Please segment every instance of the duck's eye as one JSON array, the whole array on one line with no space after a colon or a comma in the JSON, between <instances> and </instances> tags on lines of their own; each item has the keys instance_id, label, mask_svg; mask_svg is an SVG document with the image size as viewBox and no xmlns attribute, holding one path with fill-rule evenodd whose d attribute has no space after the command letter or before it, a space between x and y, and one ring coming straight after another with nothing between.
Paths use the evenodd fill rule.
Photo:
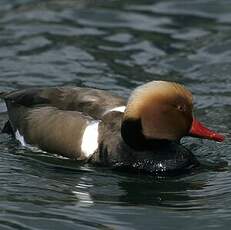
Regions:
<instances>
[{"instance_id":1,"label":"duck's eye","mask_svg":"<svg viewBox=\"0 0 231 230\"><path fill-rule=\"evenodd\" d=\"M177 105L177 109L182 112L186 111L185 110L185 106L181 105Z\"/></svg>"}]
</instances>

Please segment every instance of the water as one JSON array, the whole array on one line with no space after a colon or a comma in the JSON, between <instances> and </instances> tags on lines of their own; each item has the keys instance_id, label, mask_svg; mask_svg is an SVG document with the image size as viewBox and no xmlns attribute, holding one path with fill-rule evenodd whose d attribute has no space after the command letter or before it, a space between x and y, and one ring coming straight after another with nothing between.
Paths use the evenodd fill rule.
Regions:
<instances>
[{"instance_id":1,"label":"water","mask_svg":"<svg viewBox=\"0 0 231 230\"><path fill-rule=\"evenodd\" d=\"M195 100L195 112L199 118L211 127L226 135L226 141L222 143L187 138L183 141L195 154L204 166L190 174L169 178L155 178L148 176L113 172L106 168L95 168L56 156L42 153L35 153L21 147L7 135L0 134L0 185L0 230L19 229L25 230L52 229L180 229L229 229L231 213L231 158L230 154L231 146L230 136L231 122L231 82L230 78L231 68L231 2L227 0L164 0L125 0L118 1L68 0L0 0L0 91L5 91L36 86L70 85L91 86L112 91L127 98L133 88L145 82L156 79L177 81L184 84L193 91ZM4 105L0 101L0 124L1 128L7 118Z\"/></svg>"}]
</instances>

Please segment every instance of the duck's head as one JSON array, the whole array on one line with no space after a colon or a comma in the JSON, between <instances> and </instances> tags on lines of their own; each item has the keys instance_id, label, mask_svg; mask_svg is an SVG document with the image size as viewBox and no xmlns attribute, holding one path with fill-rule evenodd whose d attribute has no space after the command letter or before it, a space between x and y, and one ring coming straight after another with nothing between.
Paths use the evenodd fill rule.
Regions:
<instances>
[{"instance_id":1,"label":"duck's head","mask_svg":"<svg viewBox=\"0 0 231 230\"><path fill-rule=\"evenodd\" d=\"M193 101L191 92L181 85L173 82L159 81L152 81L141 86L135 89L129 98L122 123L121 134L125 142L134 149L139 150L150 149L154 145L163 141L178 141L185 136L191 136L219 141L223 141L225 137L205 127L193 117Z\"/></svg>"}]
</instances>

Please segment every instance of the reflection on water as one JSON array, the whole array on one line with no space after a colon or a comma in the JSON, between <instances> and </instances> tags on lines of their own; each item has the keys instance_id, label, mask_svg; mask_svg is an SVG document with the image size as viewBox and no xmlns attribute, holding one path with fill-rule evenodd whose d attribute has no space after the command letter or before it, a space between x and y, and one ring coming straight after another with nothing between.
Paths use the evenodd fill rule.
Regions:
<instances>
[{"instance_id":1,"label":"reflection on water","mask_svg":"<svg viewBox=\"0 0 231 230\"><path fill-rule=\"evenodd\" d=\"M84 176L80 178L80 182L75 186L76 190L72 191L76 196L79 201L79 205L85 207L89 207L93 205L94 203L89 192L89 190L92 186L93 188L92 179Z\"/></svg>"},{"instance_id":2,"label":"reflection on water","mask_svg":"<svg viewBox=\"0 0 231 230\"><path fill-rule=\"evenodd\" d=\"M171 1L145 0L141 2L137 0L116 1L86 0L88 1L60 0L37 1L33 0L2 0L0 10L0 91L5 91L36 86L71 85L94 87L113 91L127 98L134 87L148 81L158 79L177 81L184 84L193 91L195 98L196 115L211 127L225 134L227 139L223 144L188 138L183 141L186 146L191 149L202 163L202 167L187 175L169 178L157 178L141 175L133 175L111 171L105 168L94 168L63 158L41 152L36 153L18 146L8 135L0 134L0 179L1 183L0 200L0 229L155 229L194 229L228 229L230 220L230 192L231 188L230 159L231 144L230 139L231 122L230 118L231 92L230 71L231 42L230 37L231 5L228 0L214 1L216 0L190 1L177 0ZM4 104L0 101L0 128L7 118Z\"/></svg>"}]
</instances>

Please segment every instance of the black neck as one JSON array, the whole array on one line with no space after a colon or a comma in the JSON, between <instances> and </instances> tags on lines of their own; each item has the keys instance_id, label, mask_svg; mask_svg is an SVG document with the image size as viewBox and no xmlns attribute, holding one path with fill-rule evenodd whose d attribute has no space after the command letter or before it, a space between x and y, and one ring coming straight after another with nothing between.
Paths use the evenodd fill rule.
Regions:
<instances>
[{"instance_id":1,"label":"black neck","mask_svg":"<svg viewBox=\"0 0 231 230\"><path fill-rule=\"evenodd\" d=\"M143 135L141 121L140 119L127 119L123 121L121 127L121 134L123 139L127 145L136 150L142 151L143 150L151 150L156 148L162 145L168 144L171 141L166 140L150 139L148 139Z\"/></svg>"}]
</instances>

